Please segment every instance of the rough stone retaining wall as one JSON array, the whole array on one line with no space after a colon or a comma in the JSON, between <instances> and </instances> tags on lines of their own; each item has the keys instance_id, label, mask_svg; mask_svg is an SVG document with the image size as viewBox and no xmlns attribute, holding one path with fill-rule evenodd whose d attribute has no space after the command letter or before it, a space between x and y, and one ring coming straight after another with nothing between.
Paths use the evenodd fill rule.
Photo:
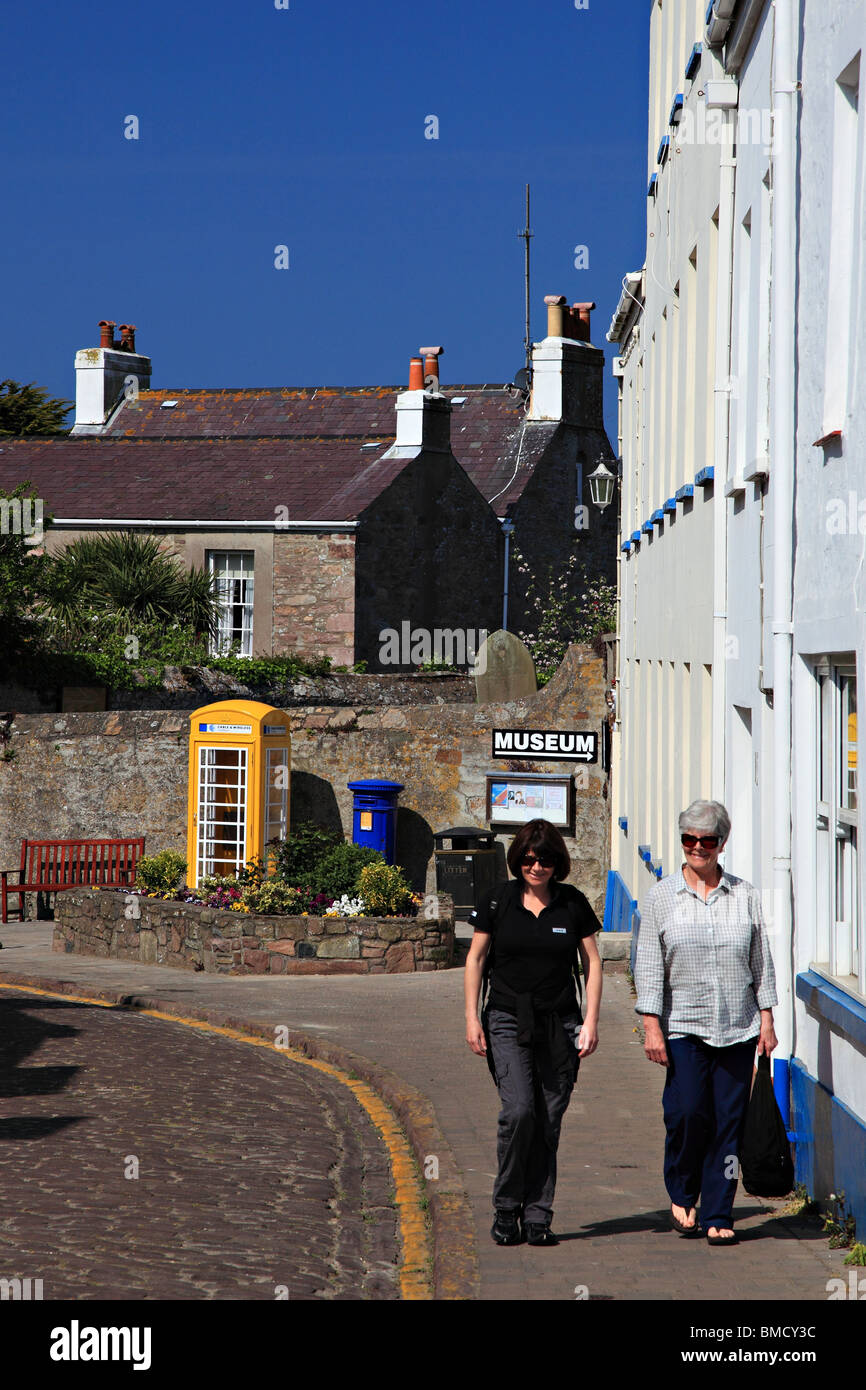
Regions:
<instances>
[{"instance_id":1,"label":"rough stone retaining wall","mask_svg":"<svg viewBox=\"0 0 866 1390\"><path fill-rule=\"evenodd\" d=\"M578 773L574 763L491 758L491 728L573 729L598 733L606 716L604 664L589 647L573 646L552 682L532 696L504 703L428 704L411 706L311 705L289 710L292 741L291 820L314 819L352 836L352 796L345 783L354 778L383 777L405 783L399 802L396 856L416 890L429 893L435 889L433 833L457 825L486 826L485 781L486 773ZM189 715L180 710L112 711L94 713L20 714L12 721L5 747L13 760L0 762L0 869L19 863L20 838L124 836L145 834L148 855L167 847L185 852ZM579 768L574 835L566 840L573 862L571 880L586 893L599 917L603 911L609 856L610 817L606 775L599 763ZM504 854L511 835L501 834L498 872L506 878Z\"/></svg>"},{"instance_id":2,"label":"rough stone retaining wall","mask_svg":"<svg viewBox=\"0 0 866 1390\"><path fill-rule=\"evenodd\" d=\"M283 685L248 685L216 669L166 667L162 685L156 689L108 690L105 707L110 710L191 710L218 700L238 697L259 700L283 709L305 706L360 706L471 703L475 697L474 681L469 675L429 672L390 674L334 672L322 677L303 676ZM0 679L0 710L27 713L60 712L63 707L60 687L35 688L13 684Z\"/></svg>"},{"instance_id":3,"label":"rough stone retaining wall","mask_svg":"<svg viewBox=\"0 0 866 1390\"><path fill-rule=\"evenodd\" d=\"M262 916L208 908L197 904L139 897L109 890L80 889L56 894L54 952L100 956L223 974L367 974L427 972L450 968L454 957L454 922L451 898L439 895L439 918L349 918ZM137 917L126 917L131 910L141 914Z\"/></svg>"}]
</instances>

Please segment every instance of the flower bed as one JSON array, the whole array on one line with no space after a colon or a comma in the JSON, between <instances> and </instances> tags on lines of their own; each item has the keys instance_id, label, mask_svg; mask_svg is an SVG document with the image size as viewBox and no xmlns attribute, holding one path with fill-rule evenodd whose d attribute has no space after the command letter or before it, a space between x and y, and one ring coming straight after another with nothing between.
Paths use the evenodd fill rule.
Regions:
<instances>
[{"instance_id":1,"label":"flower bed","mask_svg":"<svg viewBox=\"0 0 866 1390\"><path fill-rule=\"evenodd\" d=\"M452 898L439 894L439 916L433 919L423 917L268 916L210 907L196 903L83 888L57 894L53 951L60 953L76 953L225 974L365 974L427 972L451 967L454 954L454 919Z\"/></svg>"}]
</instances>

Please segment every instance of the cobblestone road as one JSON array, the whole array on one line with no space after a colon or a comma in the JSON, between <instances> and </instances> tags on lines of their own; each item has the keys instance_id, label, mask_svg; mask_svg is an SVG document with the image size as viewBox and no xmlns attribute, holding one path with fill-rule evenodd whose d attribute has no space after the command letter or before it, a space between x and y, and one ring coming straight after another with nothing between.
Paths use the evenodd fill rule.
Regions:
<instances>
[{"instance_id":1,"label":"cobblestone road","mask_svg":"<svg viewBox=\"0 0 866 1390\"><path fill-rule=\"evenodd\" d=\"M283 1285L290 1299L397 1299L397 1222L387 1150L366 1113L341 1083L264 1048L135 1014L4 991L0 1001L0 1278L42 1278L45 1299L274 1299Z\"/></svg>"}]
</instances>

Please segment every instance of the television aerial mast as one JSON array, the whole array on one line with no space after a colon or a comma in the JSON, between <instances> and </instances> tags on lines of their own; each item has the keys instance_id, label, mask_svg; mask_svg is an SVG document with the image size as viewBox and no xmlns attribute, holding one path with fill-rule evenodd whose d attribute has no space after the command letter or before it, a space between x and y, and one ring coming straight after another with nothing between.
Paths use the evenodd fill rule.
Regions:
<instances>
[{"instance_id":1,"label":"television aerial mast","mask_svg":"<svg viewBox=\"0 0 866 1390\"><path fill-rule=\"evenodd\" d=\"M530 386L532 365L531 353L530 312L530 241L534 234L530 228L530 186L527 182L525 191L526 203L526 224L524 229L518 232L518 237L524 240L525 246L525 337L524 341L525 351L525 382L521 384L528 390Z\"/></svg>"}]
</instances>

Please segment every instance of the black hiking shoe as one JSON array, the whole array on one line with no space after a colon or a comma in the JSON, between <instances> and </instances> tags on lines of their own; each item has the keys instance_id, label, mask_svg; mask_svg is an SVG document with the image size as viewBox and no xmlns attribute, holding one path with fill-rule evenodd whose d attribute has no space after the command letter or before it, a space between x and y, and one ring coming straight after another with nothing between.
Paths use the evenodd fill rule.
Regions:
<instances>
[{"instance_id":1,"label":"black hiking shoe","mask_svg":"<svg viewBox=\"0 0 866 1390\"><path fill-rule=\"evenodd\" d=\"M517 1212L515 1211L497 1209L491 1231L492 1238L498 1245L515 1245L521 1243L523 1239Z\"/></svg>"},{"instance_id":2,"label":"black hiking shoe","mask_svg":"<svg viewBox=\"0 0 866 1390\"><path fill-rule=\"evenodd\" d=\"M551 1246L556 1245L560 1242L548 1225L541 1223L525 1223L525 1235L527 1243L534 1246Z\"/></svg>"}]
</instances>

